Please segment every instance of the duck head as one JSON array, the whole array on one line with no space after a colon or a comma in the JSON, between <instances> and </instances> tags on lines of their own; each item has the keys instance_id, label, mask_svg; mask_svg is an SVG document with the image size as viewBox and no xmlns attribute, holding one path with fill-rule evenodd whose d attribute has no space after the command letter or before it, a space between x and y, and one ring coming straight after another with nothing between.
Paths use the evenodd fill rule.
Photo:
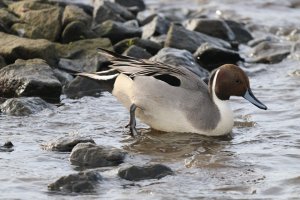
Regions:
<instances>
[{"instance_id":1,"label":"duck head","mask_svg":"<svg viewBox=\"0 0 300 200\"><path fill-rule=\"evenodd\" d=\"M261 109L267 110L267 107L255 97L251 90L248 77L242 69L235 65L231 64L225 64L215 70L212 74L209 81L210 91L212 95L213 90L214 91L217 97L221 100L229 100L230 96L240 96L244 98L254 105Z\"/></svg>"}]
</instances>

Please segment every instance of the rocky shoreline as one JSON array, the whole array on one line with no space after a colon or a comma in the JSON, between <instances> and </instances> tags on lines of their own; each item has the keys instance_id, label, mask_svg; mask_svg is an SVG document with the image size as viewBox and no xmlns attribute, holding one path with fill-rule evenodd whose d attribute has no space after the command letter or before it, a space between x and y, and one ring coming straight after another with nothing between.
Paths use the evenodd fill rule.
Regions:
<instances>
[{"instance_id":1,"label":"rocky shoreline","mask_svg":"<svg viewBox=\"0 0 300 200\"><path fill-rule=\"evenodd\" d=\"M127 1L117 0L106 1L95 0L93 6L66 3L51 1L27 1L0 0L0 112L6 115L25 116L39 112L45 109L54 109L59 102L62 95L72 98L79 98L87 95L96 96L103 91L104 85L75 76L65 71L100 71L108 66L107 60L96 52L98 47L109 49L124 55L177 65L184 65L197 74L205 81L211 71L225 63L239 64L250 63L276 63L280 62L292 53L299 52L298 45L283 44L273 38L254 38L246 25L238 21L208 18L195 10L176 12L172 10L158 13L148 9L142 0ZM116 166L124 162L127 152L111 147L96 145L91 138L61 138L42 146L47 150L65 152L70 152L70 163L83 169L80 173L62 177L55 182L49 185L49 190L57 190L65 192L93 192L97 184L102 181L101 175L93 168ZM157 164L148 166L130 166L120 168L118 175L126 180L135 181L153 178L157 179L175 173L166 166ZM239 50L240 45L246 46L251 50L246 55ZM9 152L14 150L3 145L0 150L4 152Z\"/></svg>"}]
</instances>

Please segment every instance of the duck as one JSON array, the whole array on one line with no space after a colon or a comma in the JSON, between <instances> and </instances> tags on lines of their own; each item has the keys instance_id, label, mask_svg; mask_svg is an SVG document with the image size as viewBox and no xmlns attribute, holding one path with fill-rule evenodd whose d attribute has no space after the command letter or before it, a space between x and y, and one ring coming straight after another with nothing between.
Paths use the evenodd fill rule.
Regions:
<instances>
[{"instance_id":1,"label":"duck","mask_svg":"<svg viewBox=\"0 0 300 200\"><path fill-rule=\"evenodd\" d=\"M130 117L128 126L130 131L130 135L134 137L139 134L136 128L136 118L151 127L152 129L164 132L191 133L195 133L208 136L221 136L229 134L233 130L234 121L233 112L229 104L229 100L231 96L235 96L242 97L260 109L267 110L267 106L258 100L254 95L250 87L249 79L245 72L238 66L231 64L225 64L212 71L207 84L196 74L184 66L175 66L159 62L155 62L145 59L139 59L127 56L121 55L105 49L99 49L99 53L107 58L110 63L108 70L96 72L81 72L76 75L102 82L108 81L112 83L111 93L128 109Z\"/></svg>"}]
</instances>

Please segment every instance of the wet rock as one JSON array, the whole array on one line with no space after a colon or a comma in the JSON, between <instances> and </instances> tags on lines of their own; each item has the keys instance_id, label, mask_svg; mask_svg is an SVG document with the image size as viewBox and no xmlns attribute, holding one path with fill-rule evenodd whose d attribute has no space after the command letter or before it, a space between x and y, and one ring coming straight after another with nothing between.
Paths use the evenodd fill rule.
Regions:
<instances>
[{"instance_id":1,"label":"wet rock","mask_svg":"<svg viewBox=\"0 0 300 200\"><path fill-rule=\"evenodd\" d=\"M200 45L206 42L210 43L216 46L227 48L231 47L229 43L223 40L206 35L198 32L194 32L186 29L183 27L178 25L172 24L168 32L165 44L165 47L171 47L179 49L185 49L191 52L195 52Z\"/></svg>"},{"instance_id":2,"label":"wet rock","mask_svg":"<svg viewBox=\"0 0 300 200\"><path fill-rule=\"evenodd\" d=\"M0 152L10 152L14 151L13 146L14 146L12 142L10 141L6 141L8 142L4 142L6 143L2 146L0 146Z\"/></svg>"},{"instance_id":3,"label":"wet rock","mask_svg":"<svg viewBox=\"0 0 300 200\"><path fill-rule=\"evenodd\" d=\"M2 55L8 63L13 63L17 59L25 59L40 58L46 60L49 65L54 65L57 61L57 55L55 49L55 45L52 43L46 40L40 39L36 40L23 38L8 34L0 32L0 55Z\"/></svg>"},{"instance_id":4,"label":"wet rock","mask_svg":"<svg viewBox=\"0 0 300 200\"><path fill-rule=\"evenodd\" d=\"M19 36L26 37L34 39L46 39L51 41L55 41L59 38L61 30L62 9L59 7L44 3L40 3L37 1L20 1L22 2L17 2L9 5L9 9L17 15L20 16L21 23L16 23L12 26L12 30L18 34Z\"/></svg>"},{"instance_id":5,"label":"wet rock","mask_svg":"<svg viewBox=\"0 0 300 200\"><path fill-rule=\"evenodd\" d=\"M98 146L94 144L90 143L78 143L73 149L70 156L70 162L74 165L80 166L83 167L101 167L112 166L116 166L122 163L124 159L125 155L125 153L118 149L111 147Z\"/></svg>"},{"instance_id":6,"label":"wet rock","mask_svg":"<svg viewBox=\"0 0 300 200\"><path fill-rule=\"evenodd\" d=\"M135 45L147 50L150 54L155 55L162 47L161 45L149 40L138 38L129 38L131 39L126 39L121 41L114 45L114 49L116 53L122 54L125 50L129 48L130 46Z\"/></svg>"},{"instance_id":7,"label":"wet rock","mask_svg":"<svg viewBox=\"0 0 300 200\"><path fill-rule=\"evenodd\" d=\"M209 71L211 71L220 66L224 64L235 64L239 61L243 61L238 52L219 47L206 43L203 43L197 50L194 54L194 56L198 64L203 67Z\"/></svg>"},{"instance_id":8,"label":"wet rock","mask_svg":"<svg viewBox=\"0 0 300 200\"><path fill-rule=\"evenodd\" d=\"M75 5L67 5L64 10L62 20L62 24L64 28L67 24L68 24L72 22L77 21L81 22L87 26L85 27L89 27L90 26L92 21L92 17L86 13L83 9Z\"/></svg>"},{"instance_id":9,"label":"wet rock","mask_svg":"<svg viewBox=\"0 0 300 200\"><path fill-rule=\"evenodd\" d=\"M127 1L121 0L113 0L113 2L117 3L125 7L137 7L139 11L143 11L146 7L146 6L143 0L125 0Z\"/></svg>"},{"instance_id":10,"label":"wet rock","mask_svg":"<svg viewBox=\"0 0 300 200\"><path fill-rule=\"evenodd\" d=\"M0 109L2 113L9 115L18 116L27 116L41 111L45 109L51 109L53 108L51 105L40 98L38 97L22 97L20 98L14 98L6 100L3 104L0 105Z\"/></svg>"},{"instance_id":11,"label":"wet rock","mask_svg":"<svg viewBox=\"0 0 300 200\"><path fill-rule=\"evenodd\" d=\"M274 39L272 37L268 36L267 37L257 38L254 39L249 41L247 44L248 46L253 47L254 47L263 42L275 42L273 41Z\"/></svg>"},{"instance_id":12,"label":"wet rock","mask_svg":"<svg viewBox=\"0 0 300 200\"><path fill-rule=\"evenodd\" d=\"M254 47L252 55L251 54L252 58L245 60L248 62L261 63L272 64L281 62L281 61L287 57L290 53L291 48L290 45L283 44L270 42L268 41L267 41L260 43Z\"/></svg>"},{"instance_id":13,"label":"wet rock","mask_svg":"<svg viewBox=\"0 0 300 200\"><path fill-rule=\"evenodd\" d=\"M75 136L76 137L69 136L71 137L63 137L55 139L55 140L48 143L42 145L43 149L49 150L52 151L67 152L71 152L72 150L77 144L82 143L91 143L95 144L94 140L90 138Z\"/></svg>"},{"instance_id":14,"label":"wet rock","mask_svg":"<svg viewBox=\"0 0 300 200\"><path fill-rule=\"evenodd\" d=\"M98 35L102 37L106 37L110 39L114 44L124 39L128 38L137 37L141 37L141 35L142 33L140 28L136 27L128 26L125 24L119 22L108 20L107 20L92 30Z\"/></svg>"},{"instance_id":15,"label":"wet rock","mask_svg":"<svg viewBox=\"0 0 300 200\"><path fill-rule=\"evenodd\" d=\"M123 54L123 55L137 58L144 59L148 59L153 56L144 49L135 45L133 45L129 47Z\"/></svg>"},{"instance_id":16,"label":"wet rock","mask_svg":"<svg viewBox=\"0 0 300 200\"><path fill-rule=\"evenodd\" d=\"M207 77L209 76L209 72L205 69L198 65L193 56L189 51L176 49L172 48L163 48L157 53L158 54L154 56L149 60L153 61L165 63L170 65L179 66L184 66L186 67L201 77Z\"/></svg>"},{"instance_id":17,"label":"wet rock","mask_svg":"<svg viewBox=\"0 0 300 200\"><path fill-rule=\"evenodd\" d=\"M79 40L90 38L95 38L96 36L97 35L87 28L86 24L80 21L74 21L67 24L67 25L63 31L61 37L62 44L63 43L67 43Z\"/></svg>"},{"instance_id":18,"label":"wet rock","mask_svg":"<svg viewBox=\"0 0 300 200\"><path fill-rule=\"evenodd\" d=\"M300 43L298 42L294 44L293 44L291 48L291 58L298 60L300 60ZM297 71L299 71L298 69Z\"/></svg>"},{"instance_id":19,"label":"wet rock","mask_svg":"<svg viewBox=\"0 0 300 200\"><path fill-rule=\"evenodd\" d=\"M62 88L61 84L54 75L53 71L45 61L40 59L24 60L19 59L13 64L9 65L5 67L0 70L0 95L4 97L29 96L38 96L46 100L51 101L59 101Z\"/></svg>"},{"instance_id":20,"label":"wet rock","mask_svg":"<svg viewBox=\"0 0 300 200\"><path fill-rule=\"evenodd\" d=\"M239 43L244 44L248 44L246 43L253 39L253 37L249 31L248 31L244 25L235 21L229 20L225 20L225 21L231 29L233 32L235 36L235 39L233 39Z\"/></svg>"},{"instance_id":21,"label":"wet rock","mask_svg":"<svg viewBox=\"0 0 300 200\"><path fill-rule=\"evenodd\" d=\"M168 175L173 175L174 173L170 168L164 165L160 164L154 164L156 165L141 166L143 167L137 166L127 166L122 168L118 171L118 175L122 178L131 181L138 181L148 179L159 179L164 177Z\"/></svg>"},{"instance_id":22,"label":"wet rock","mask_svg":"<svg viewBox=\"0 0 300 200\"><path fill-rule=\"evenodd\" d=\"M101 175L97 172L93 171L90 171L86 172L82 172L75 174L71 174L67 176L64 176L60 178L56 181L55 182L48 185L48 189L52 191L58 191L72 193L88 193L95 192L95 190L97 186L102 179Z\"/></svg>"},{"instance_id":23,"label":"wet rock","mask_svg":"<svg viewBox=\"0 0 300 200\"><path fill-rule=\"evenodd\" d=\"M129 11L124 7L119 4L108 1L99 0L95 0L94 3L94 14L93 12L94 23L98 24L103 22L107 20L111 20L115 21L124 22L128 20L131 20L135 18L135 16Z\"/></svg>"},{"instance_id":24,"label":"wet rock","mask_svg":"<svg viewBox=\"0 0 300 200\"><path fill-rule=\"evenodd\" d=\"M157 16L153 18L152 21L143 26L143 31L142 38L144 39L148 39L152 36L156 36L160 35L165 34L167 33L170 26L170 22L168 21L164 18L160 16Z\"/></svg>"}]
</instances>

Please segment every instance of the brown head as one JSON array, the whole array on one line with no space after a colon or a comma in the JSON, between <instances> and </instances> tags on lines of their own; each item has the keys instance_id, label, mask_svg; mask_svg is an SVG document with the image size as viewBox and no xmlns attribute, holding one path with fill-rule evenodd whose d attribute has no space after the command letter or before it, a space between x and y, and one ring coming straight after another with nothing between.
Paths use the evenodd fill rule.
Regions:
<instances>
[{"instance_id":1,"label":"brown head","mask_svg":"<svg viewBox=\"0 0 300 200\"><path fill-rule=\"evenodd\" d=\"M230 96L239 96L243 97L256 106L262 109L267 109L267 107L256 98L253 94L251 90L248 77L242 69L235 65L231 64L225 64L215 70L210 77L209 86L211 94L213 94L212 92L214 91L217 97L221 100L229 100Z\"/></svg>"}]
</instances>

